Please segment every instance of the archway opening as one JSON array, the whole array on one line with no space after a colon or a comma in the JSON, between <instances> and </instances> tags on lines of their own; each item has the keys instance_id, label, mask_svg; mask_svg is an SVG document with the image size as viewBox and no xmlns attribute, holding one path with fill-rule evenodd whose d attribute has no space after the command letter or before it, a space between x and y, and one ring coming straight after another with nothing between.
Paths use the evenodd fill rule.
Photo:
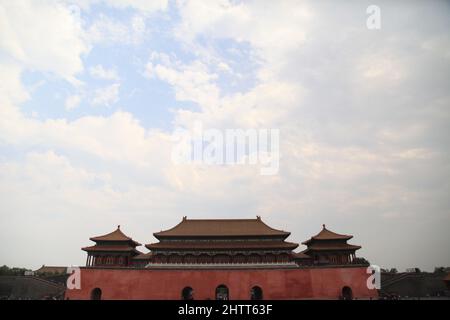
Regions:
<instances>
[{"instance_id":1,"label":"archway opening","mask_svg":"<svg viewBox=\"0 0 450 320\"><path fill-rule=\"evenodd\" d=\"M216 300L229 300L229 291L227 287L228 286L223 285L219 285L216 289Z\"/></svg>"},{"instance_id":2,"label":"archway opening","mask_svg":"<svg viewBox=\"0 0 450 320\"><path fill-rule=\"evenodd\" d=\"M263 290L258 286L253 286L250 293L250 299L253 300L263 300Z\"/></svg>"},{"instance_id":3,"label":"archway opening","mask_svg":"<svg viewBox=\"0 0 450 320\"><path fill-rule=\"evenodd\" d=\"M101 300L102 292L103 291L99 288L96 288L91 291L91 300Z\"/></svg>"},{"instance_id":4,"label":"archway opening","mask_svg":"<svg viewBox=\"0 0 450 320\"><path fill-rule=\"evenodd\" d=\"M342 298L345 300L351 300L353 299L353 295L352 290L350 287L346 286L345 285L342 289Z\"/></svg>"},{"instance_id":5,"label":"archway opening","mask_svg":"<svg viewBox=\"0 0 450 320\"><path fill-rule=\"evenodd\" d=\"M186 287L181 291L182 300L194 300L193 289L190 287Z\"/></svg>"}]
</instances>

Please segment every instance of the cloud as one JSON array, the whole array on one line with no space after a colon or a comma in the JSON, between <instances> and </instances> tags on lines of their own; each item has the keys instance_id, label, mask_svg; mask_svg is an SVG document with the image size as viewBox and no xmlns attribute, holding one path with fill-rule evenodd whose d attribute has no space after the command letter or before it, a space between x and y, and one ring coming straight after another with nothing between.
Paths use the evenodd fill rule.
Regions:
<instances>
[{"instance_id":1,"label":"cloud","mask_svg":"<svg viewBox=\"0 0 450 320\"><path fill-rule=\"evenodd\" d=\"M137 45L141 43L144 40L147 33L145 18L139 15L135 15L127 22L123 22L105 15L104 14L100 14L89 27L87 34L88 34L87 38L90 43L94 45L99 44L110 45L114 44Z\"/></svg>"},{"instance_id":2,"label":"cloud","mask_svg":"<svg viewBox=\"0 0 450 320\"><path fill-rule=\"evenodd\" d=\"M275 227L290 228L292 241L300 242L318 231L323 222L338 232L355 234L355 243L364 246L360 254L381 265L402 268L417 265L430 269L436 264L450 264L448 253L441 243L448 243L449 145L449 68L447 32L449 21L440 5L425 8L421 5L393 7L387 3L382 4L382 30L372 32L365 28L365 5L345 4L336 7L330 2L289 2L179 1L174 4L151 45L143 40L154 21L149 13L160 12L157 2L86 2L86 12L92 10L90 23L82 24L92 36L85 38L75 24L64 7L46 2L33 15L25 10L25 17L43 30L24 32L24 18L18 15L18 6L34 8L33 3L2 4L0 14L2 59L0 63L0 189L5 196L1 206L2 240L14 243L15 250L2 251L1 255L8 264L77 263L85 258L79 248L90 236L108 231L121 222L139 242L150 241L148 231L172 226L179 220L180 210L192 217L249 217L258 214ZM172 107L172 128L192 126L195 121L201 121L205 128L280 128L280 175L261 177L257 166L232 166L175 165L171 161L171 128L150 127L147 120L160 121L158 111L168 105ZM112 82L85 95L81 91L67 98L65 107L77 106L80 97L98 106L113 106L130 86L152 93L147 108L125 101L128 112L99 108L68 118L52 114L38 119L28 116L30 109L48 111L23 79L29 70L56 75L57 80L75 77L83 71L86 60L94 64L89 69L90 76ZM137 59L122 61L120 83L116 68L107 69L111 60L84 59L86 42L95 50L104 45L133 44L133 48L121 48ZM130 76L130 65L145 68L145 77L154 80L137 82ZM93 3L115 7L113 16L104 9L97 11ZM40 241L29 244L29 229L38 234ZM64 246L54 245L54 237L65 237ZM186 102L194 103L197 108L185 108ZM174 97L165 95L168 84ZM51 22L54 14L59 24ZM141 58L151 52L150 59Z\"/></svg>"},{"instance_id":3,"label":"cloud","mask_svg":"<svg viewBox=\"0 0 450 320\"><path fill-rule=\"evenodd\" d=\"M205 1L194 0L178 2L181 20L176 29L176 33L180 41L190 43L195 43L198 37L209 39L232 39L238 43L249 43L257 55L265 61L266 67L260 72L259 77L269 77L272 72L285 64L283 59L286 53L299 47L305 42L307 33L310 28L311 21L317 18L307 2L293 4L289 1L278 3L251 1L244 3L225 0Z\"/></svg>"},{"instance_id":4,"label":"cloud","mask_svg":"<svg viewBox=\"0 0 450 320\"><path fill-rule=\"evenodd\" d=\"M199 61L194 61L189 64L184 64L179 61L172 61L170 57L166 55L153 52L151 60L147 65L145 73L147 77L155 77L167 82L173 87L175 91L176 99L182 101L194 101L204 108L212 108L217 106L220 92L214 81L218 76L210 72L206 65Z\"/></svg>"},{"instance_id":5,"label":"cloud","mask_svg":"<svg viewBox=\"0 0 450 320\"><path fill-rule=\"evenodd\" d=\"M81 101L81 96L79 95L70 95L72 96L68 96L65 102L65 106L66 110L70 110L74 109L79 106L79 105Z\"/></svg>"},{"instance_id":6,"label":"cloud","mask_svg":"<svg viewBox=\"0 0 450 320\"><path fill-rule=\"evenodd\" d=\"M56 1L49 0L40 2L30 1L2 1L0 5L0 48L7 57L26 68L53 73L73 83L77 83L76 75L83 71L83 64L81 56L88 52L88 47L83 39L83 31L79 22L71 12L68 7ZM27 21L26 25L23 21Z\"/></svg>"},{"instance_id":7,"label":"cloud","mask_svg":"<svg viewBox=\"0 0 450 320\"><path fill-rule=\"evenodd\" d=\"M97 65L90 68L89 71L91 75L92 76L96 78L106 80L119 81L120 79L118 75L117 70L114 68L110 69L106 69L101 65Z\"/></svg>"},{"instance_id":8,"label":"cloud","mask_svg":"<svg viewBox=\"0 0 450 320\"><path fill-rule=\"evenodd\" d=\"M89 10L92 5L99 4L104 4L111 7L119 9L126 9L130 8L148 14L166 10L168 6L168 0L154 0L150 1L142 0L75 0L73 1L69 1L69 3L75 3L79 6L85 10Z\"/></svg>"},{"instance_id":9,"label":"cloud","mask_svg":"<svg viewBox=\"0 0 450 320\"><path fill-rule=\"evenodd\" d=\"M91 104L95 106L110 106L118 102L119 100L119 94L120 84L118 83L114 83L114 84L101 88L95 90L94 93L93 97L91 101Z\"/></svg>"},{"instance_id":10,"label":"cloud","mask_svg":"<svg viewBox=\"0 0 450 320\"><path fill-rule=\"evenodd\" d=\"M141 0L106 0L106 3L111 6L118 8L126 8L130 7L139 10L149 13L157 11L161 11L166 9L168 5L168 0L155 0L151 1Z\"/></svg>"},{"instance_id":11,"label":"cloud","mask_svg":"<svg viewBox=\"0 0 450 320\"><path fill-rule=\"evenodd\" d=\"M201 121L204 125L214 128L236 128L258 127L269 128L275 126L279 127L283 121L288 119L294 107L300 103L304 94L304 90L301 86L281 81L275 82L263 82L244 93L222 94L219 85L219 75L211 71L211 67L207 64L198 60L185 64L165 54L153 52L146 66L145 75L150 78L157 78L171 85L175 92L176 99L180 101L191 101L201 106L201 112L197 112L185 110L180 110L176 113L175 124L184 127L189 127L196 121Z\"/></svg>"},{"instance_id":12,"label":"cloud","mask_svg":"<svg viewBox=\"0 0 450 320\"><path fill-rule=\"evenodd\" d=\"M0 87L0 99L2 99L2 105L10 104L15 103L19 104L29 99L30 98L29 94L22 84L21 79L21 73L22 71L20 66L16 64L12 63L13 64L0 63L0 80L2 84ZM7 108L0 108L0 110L4 110Z\"/></svg>"}]
</instances>

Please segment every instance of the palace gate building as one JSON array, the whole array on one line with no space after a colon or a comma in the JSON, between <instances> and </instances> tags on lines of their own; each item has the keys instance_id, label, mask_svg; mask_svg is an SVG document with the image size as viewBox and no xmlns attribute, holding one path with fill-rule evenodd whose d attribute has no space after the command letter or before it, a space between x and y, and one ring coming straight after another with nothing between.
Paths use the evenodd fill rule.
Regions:
<instances>
[{"instance_id":1,"label":"palace gate building","mask_svg":"<svg viewBox=\"0 0 450 320\"><path fill-rule=\"evenodd\" d=\"M307 248L300 252L295 252L299 245L285 240L290 236L289 232L268 227L259 216L255 219L189 219L185 216L180 223L171 229L154 233L157 242L144 245L150 251L144 254L136 249L141 245L121 231L120 226L114 231L106 235L89 238L96 244L82 249L87 252L86 267L81 268L81 288L67 290L66 299L182 299L191 300L218 299L222 300L235 299L369 299L377 298L377 291L367 287L367 280L370 275L367 271L368 262L364 259L356 257L355 252L362 247L346 243L352 236L335 233L323 226L320 232L303 243Z\"/></svg>"}]
</instances>

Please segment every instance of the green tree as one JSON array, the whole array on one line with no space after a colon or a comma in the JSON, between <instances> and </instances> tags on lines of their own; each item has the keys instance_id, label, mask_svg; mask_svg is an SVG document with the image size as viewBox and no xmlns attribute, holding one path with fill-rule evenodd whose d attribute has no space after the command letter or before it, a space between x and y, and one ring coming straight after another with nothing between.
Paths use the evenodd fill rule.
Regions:
<instances>
[{"instance_id":1,"label":"green tree","mask_svg":"<svg viewBox=\"0 0 450 320\"><path fill-rule=\"evenodd\" d=\"M392 273L396 274L397 272L398 274L398 270L395 268L391 268L389 272Z\"/></svg>"},{"instance_id":2,"label":"green tree","mask_svg":"<svg viewBox=\"0 0 450 320\"><path fill-rule=\"evenodd\" d=\"M29 269L23 268L16 268L18 267L9 268L8 266L4 265L1 267L0 268L0 275L7 276L17 276L24 275L25 271L29 271Z\"/></svg>"}]
</instances>

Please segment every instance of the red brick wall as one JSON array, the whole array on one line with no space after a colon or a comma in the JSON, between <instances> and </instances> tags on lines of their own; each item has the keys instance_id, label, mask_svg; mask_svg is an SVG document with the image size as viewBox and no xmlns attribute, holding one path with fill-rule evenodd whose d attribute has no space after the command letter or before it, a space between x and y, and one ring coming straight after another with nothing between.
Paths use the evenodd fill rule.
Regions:
<instances>
[{"instance_id":1,"label":"red brick wall","mask_svg":"<svg viewBox=\"0 0 450 320\"><path fill-rule=\"evenodd\" d=\"M115 269L81 268L81 289L67 290L66 297L73 299L89 299L92 289L99 287L102 291L102 299L180 299L182 289L187 286L193 287L195 300L214 299L216 287L222 284L226 285L229 290L230 299L249 299L251 288L256 285L262 288L264 299L338 299L344 286L348 286L352 289L354 297L360 299L377 298L377 290L369 290L366 285L367 277L366 268L358 267L342 268L277 269L232 270L160 270L138 269Z\"/></svg>"}]
</instances>

